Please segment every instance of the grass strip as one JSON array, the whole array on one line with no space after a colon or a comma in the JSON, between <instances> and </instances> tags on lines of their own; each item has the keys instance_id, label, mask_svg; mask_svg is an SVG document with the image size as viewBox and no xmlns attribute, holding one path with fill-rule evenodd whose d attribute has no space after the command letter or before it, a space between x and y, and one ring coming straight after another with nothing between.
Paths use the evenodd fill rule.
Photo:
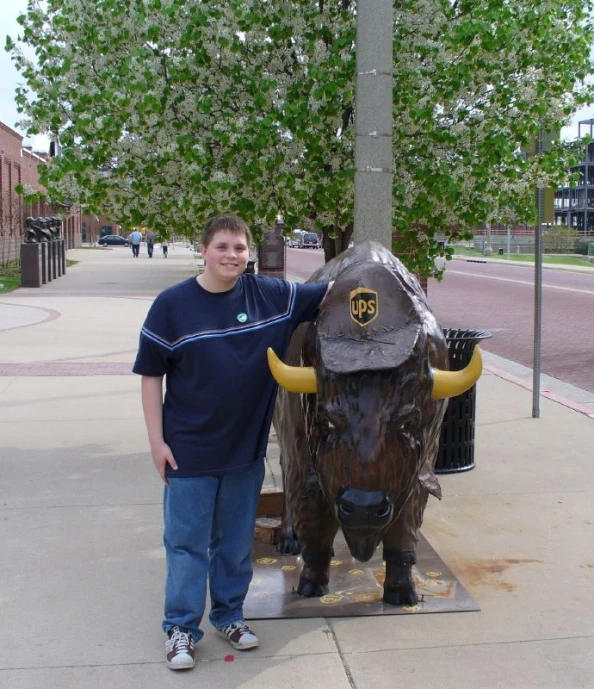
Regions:
<instances>
[{"instance_id":1,"label":"grass strip","mask_svg":"<svg viewBox=\"0 0 594 689\"><path fill-rule=\"evenodd\" d=\"M577 256L571 256L551 254L543 254L542 259L544 263L551 265L564 265L594 268L594 264L586 258L581 258ZM535 254L524 254L510 253L508 258L506 252L502 255L495 253L488 258L497 259L501 261L507 260L517 262L534 262L535 258ZM478 258L485 258L484 253L478 250L472 248L456 245L454 255Z\"/></svg>"}]
</instances>

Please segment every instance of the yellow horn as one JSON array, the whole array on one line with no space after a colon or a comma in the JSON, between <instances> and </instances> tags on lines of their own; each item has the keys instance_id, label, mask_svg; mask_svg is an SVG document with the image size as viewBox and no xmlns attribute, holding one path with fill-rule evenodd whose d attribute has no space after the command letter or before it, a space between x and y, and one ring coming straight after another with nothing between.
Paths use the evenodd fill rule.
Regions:
<instances>
[{"instance_id":1,"label":"yellow horn","mask_svg":"<svg viewBox=\"0 0 594 689\"><path fill-rule=\"evenodd\" d=\"M317 384L314 367L296 367L287 365L282 362L271 348L267 348L267 356L270 370L274 378L278 384L289 392L308 394L313 394L317 393Z\"/></svg>"},{"instance_id":2,"label":"yellow horn","mask_svg":"<svg viewBox=\"0 0 594 689\"><path fill-rule=\"evenodd\" d=\"M476 345L471 360L465 368L459 371L444 371L437 369L433 369L433 382L432 399L444 399L454 397L463 393L471 388L476 382L480 376L482 371L482 357L479 345Z\"/></svg>"}]
</instances>

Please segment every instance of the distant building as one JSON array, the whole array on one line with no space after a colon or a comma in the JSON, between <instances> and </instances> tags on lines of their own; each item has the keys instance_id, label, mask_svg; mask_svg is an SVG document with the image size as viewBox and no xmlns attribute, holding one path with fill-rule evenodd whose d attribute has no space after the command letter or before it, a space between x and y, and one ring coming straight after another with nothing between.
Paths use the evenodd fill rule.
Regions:
<instances>
[{"instance_id":1,"label":"distant building","mask_svg":"<svg viewBox=\"0 0 594 689\"><path fill-rule=\"evenodd\" d=\"M123 235L127 234L122 227L106 216L99 216L92 214L86 214L82 216L82 241L86 243L94 244L102 237L108 235Z\"/></svg>"},{"instance_id":2,"label":"distant building","mask_svg":"<svg viewBox=\"0 0 594 689\"><path fill-rule=\"evenodd\" d=\"M572 168L572 172L579 172L579 179L576 187L561 187L556 191L554 201L554 223L562 224L575 229L579 236L594 236L594 142L584 147L584 157L582 162ZM588 135L594 139L594 118L578 122L578 138Z\"/></svg>"},{"instance_id":3,"label":"distant building","mask_svg":"<svg viewBox=\"0 0 594 689\"><path fill-rule=\"evenodd\" d=\"M15 187L20 184L31 190L44 192L44 188L39 183L38 166L46 163L47 153L34 152L29 146L23 146L23 136L0 121L0 261L6 261L19 256L24 233L24 221L26 217L59 216L63 218L63 233L67 249L81 245L81 213L79 208L69 203L52 205L42 201L25 204L22 195L16 194Z\"/></svg>"}]
</instances>

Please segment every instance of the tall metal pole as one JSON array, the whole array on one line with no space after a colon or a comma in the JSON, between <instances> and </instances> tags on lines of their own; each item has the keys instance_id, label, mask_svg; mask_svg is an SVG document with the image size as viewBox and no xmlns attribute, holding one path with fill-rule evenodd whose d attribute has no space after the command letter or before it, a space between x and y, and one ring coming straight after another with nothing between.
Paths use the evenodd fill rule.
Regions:
<instances>
[{"instance_id":1,"label":"tall metal pole","mask_svg":"<svg viewBox=\"0 0 594 689\"><path fill-rule=\"evenodd\" d=\"M484 251L484 255L488 256L492 256L493 251L491 243L491 231L492 227L490 221L486 223L486 245Z\"/></svg>"},{"instance_id":2,"label":"tall metal pole","mask_svg":"<svg viewBox=\"0 0 594 689\"><path fill-rule=\"evenodd\" d=\"M392 144L392 99L393 5L391 0L358 0L357 15L355 133L355 192L354 241L377 240L391 251L392 245L392 187L393 167Z\"/></svg>"},{"instance_id":3,"label":"tall metal pole","mask_svg":"<svg viewBox=\"0 0 594 689\"><path fill-rule=\"evenodd\" d=\"M541 351L542 309L542 229L545 218L544 199L544 189L541 185L537 191L537 225L535 231L535 255L534 320L534 342L533 365L533 395L532 418L540 418L540 408L539 404L540 396ZM542 126L538 138L538 153L542 154L544 150L544 139Z\"/></svg>"}]
</instances>

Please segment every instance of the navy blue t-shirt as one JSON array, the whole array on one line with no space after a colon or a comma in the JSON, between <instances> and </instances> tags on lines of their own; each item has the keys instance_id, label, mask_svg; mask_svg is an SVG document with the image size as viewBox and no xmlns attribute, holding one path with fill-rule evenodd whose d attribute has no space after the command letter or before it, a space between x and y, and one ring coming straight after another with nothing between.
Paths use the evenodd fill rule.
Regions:
<instances>
[{"instance_id":1,"label":"navy blue t-shirt","mask_svg":"<svg viewBox=\"0 0 594 689\"><path fill-rule=\"evenodd\" d=\"M167 466L168 475L180 478L207 475L221 475L246 468L265 455L277 388L268 367L266 349L271 346L280 358L284 355L293 332L300 323L314 319L328 283L299 284L252 274L242 274L231 291L220 293L207 292L193 277L167 289L158 296L151 307L141 331L139 347L133 372L145 376L165 377L166 387L163 410L164 441L170 446L178 466L177 472Z\"/></svg>"}]
</instances>

